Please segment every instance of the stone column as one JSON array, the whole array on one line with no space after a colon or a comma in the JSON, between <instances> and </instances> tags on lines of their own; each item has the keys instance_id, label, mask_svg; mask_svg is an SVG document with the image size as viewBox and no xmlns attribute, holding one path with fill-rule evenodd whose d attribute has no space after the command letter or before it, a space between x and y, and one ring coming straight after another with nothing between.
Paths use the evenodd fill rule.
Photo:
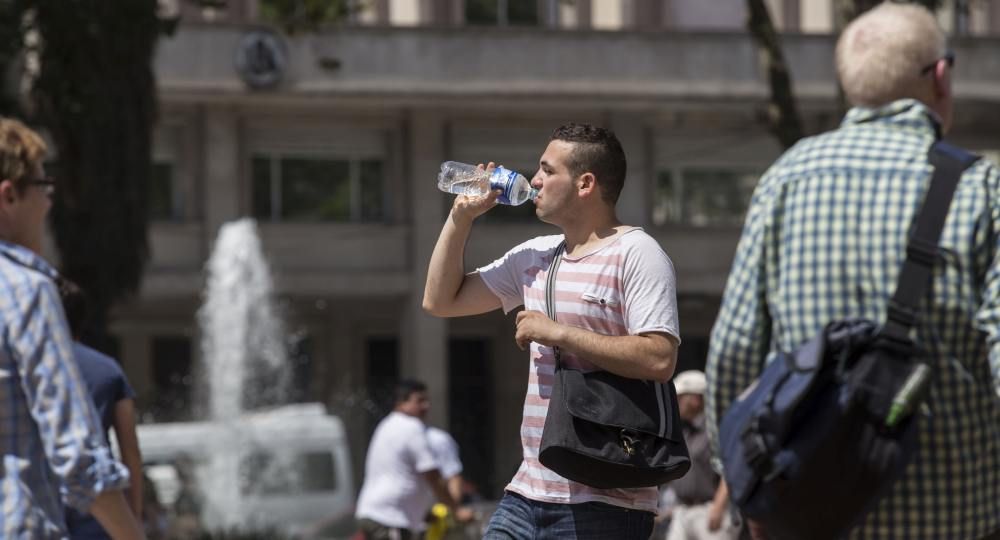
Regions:
<instances>
[{"instance_id":1,"label":"stone column","mask_svg":"<svg viewBox=\"0 0 1000 540\"><path fill-rule=\"evenodd\" d=\"M239 119L237 111L233 108L220 105L204 109L204 172L202 176L202 196L205 238L206 252L210 253L220 226L224 223L240 217L241 199L240 178Z\"/></svg>"},{"instance_id":2,"label":"stone column","mask_svg":"<svg viewBox=\"0 0 1000 540\"><path fill-rule=\"evenodd\" d=\"M626 154L628 170L624 187L617 205L617 213L620 220L627 225L647 227L651 224L649 203L652 197L655 173L652 161L651 142L649 133L643 122L641 113L621 113L611 113L609 121L611 128L619 139Z\"/></svg>"},{"instance_id":3,"label":"stone column","mask_svg":"<svg viewBox=\"0 0 1000 540\"><path fill-rule=\"evenodd\" d=\"M120 360L130 385L136 393L137 398L141 401L136 409L139 414L148 409L151 404L151 398L155 389L153 380L151 346L149 336L132 325L128 325L126 330L120 333Z\"/></svg>"},{"instance_id":4,"label":"stone column","mask_svg":"<svg viewBox=\"0 0 1000 540\"><path fill-rule=\"evenodd\" d=\"M432 406L428 421L445 429L449 428L447 321L427 315L422 308L423 293L429 259L441 229L445 215L444 198L436 188L435 178L441 162L446 160L444 113L438 110L425 109L413 112L410 118L408 147L411 160L408 168L410 212L412 221L411 234L410 265L412 280L409 296L405 305L401 343L401 375L417 378L427 383Z\"/></svg>"},{"instance_id":5,"label":"stone column","mask_svg":"<svg viewBox=\"0 0 1000 540\"><path fill-rule=\"evenodd\" d=\"M643 30L658 30L663 28L665 19L664 14L665 7L663 0L629 0L624 3L625 16L622 20L629 21L625 24L632 28Z\"/></svg>"},{"instance_id":6,"label":"stone column","mask_svg":"<svg viewBox=\"0 0 1000 540\"><path fill-rule=\"evenodd\" d=\"M592 29L592 10L593 12L592 0L577 0L577 13L578 29Z\"/></svg>"}]
</instances>

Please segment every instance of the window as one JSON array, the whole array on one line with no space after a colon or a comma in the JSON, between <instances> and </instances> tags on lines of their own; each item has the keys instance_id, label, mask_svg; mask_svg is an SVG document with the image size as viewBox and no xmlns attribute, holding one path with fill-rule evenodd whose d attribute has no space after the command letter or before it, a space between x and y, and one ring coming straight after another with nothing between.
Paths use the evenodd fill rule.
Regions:
<instances>
[{"instance_id":1,"label":"window","mask_svg":"<svg viewBox=\"0 0 1000 540\"><path fill-rule=\"evenodd\" d=\"M465 13L467 25L491 25L506 26L511 25L534 26L539 24L538 0L465 0Z\"/></svg>"},{"instance_id":2,"label":"window","mask_svg":"<svg viewBox=\"0 0 1000 540\"><path fill-rule=\"evenodd\" d=\"M184 191L181 180L184 176L183 169L183 127L175 124L158 125L153 132L152 160L147 191L148 216L151 221L181 221L184 217Z\"/></svg>"},{"instance_id":3,"label":"window","mask_svg":"<svg viewBox=\"0 0 1000 540\"><path fill-rule=\"evenodd\" d=\"M149 220L166 221L180 220L180 209L175 200L173 188L174 165L168 162L153 162L148 189Z\"/></svg>"},{"instance_id":4,"label":"window","mask_svg":"<svg viewBox=\"0 0 1000 540\"><path fill-rule=\"evenodd\" d=\"M464 470L462 475L479 487L480 493L489 494L496 493L493 488L493 473L492 466L495 462L496 441L494 432L492 363L490 358L491 342L485 338L450 338L448 344L448 373L449 389L450 433L458 444Z\"/></svg>"},{"instance_id":5,"label":"window","mask_svg":"<svg viewBox=\"0 0 1000 540\"><path fill-rule=\"evenodd\" d=\"M384 219L385 204L383 187L384 165L381 159L352 159L329 157L255 154L252 158L252 206L254 218L273 221L328 222L372 222Z\"/></svg>"},{"instance_id":6,"label":"window","mask_svg":"<svg viewBox=\"0 0 1000 540\"><path fill-rule=\"evenodd\" d=\"M291 366L291 385L287 399L291 402L300 402L304 403L317 400L313 397L314 387L314 339L304 331L292 332L287 339L288 345L288 359Z\"/></svg>"},{"instance_id":7,"label":"window","mask_svg":"<svg viewBox=\"0 0 1000 540\"><path fill-rule=\"evenodd\" d=\"M654 194L653 221L655 225L680 224L699 226L738 226L742 224L754 188L760 175L757 170L690 167L686 168L676 168L659 172Z\"/></svg>"},{"instance_id":8,"label":"window","mask_svg":"<svg viewBox=\"0 0 1000 540\"><path fill-rule=\"evenodd\" d=\"M327 25L347 22L355 24L374 24L378 17L378 9L374 2L364 0L318 1L258 0L257 5L260 20L297 30L315 28ZM222 0L223 7L234 13L247 12L239 7L250 2L235 2ZM204 4L207 0L198 0Z\"/></svg>"},{"instance_id":9,"label":"window","mask_svg":"<svg viewBox=\"0 0 1000 540\"><path fill-rule=\"evenodd\" d=\"M805 33L813 33L828 34L834 32L834 8L832 0L812 0L814 1L800 3L800 30Z\"/></svg>"},{"instance_id":10,"label":"window","mask_svg":"<svg viewBox=\"0 0 1000 540\"><path fill-rule=\"evenodd\" d=\"M186 336L157 336L152 338L152 370L154 391L153 402L149 409L156 421L179 421L191 419L195 412L191 410L193 381L192 370L192 351L190 338Z\"/></svg>"},{"instance_id":11,"label":"window","mask_svg":"<svg viewBox=\"0 0 1000 540\"><path fill-rule=\"evenodd\" d=\"M621 30L624 26L624 11L623 0L605 0L598 2L591 3L591 26L596 29L603 30Z\"/></svg>"},{"instance_id":12,"label":"window","mask_svg":"<svg viewBox=\"0 0 1000 540\"><path fill-rule=\"evenodd\" d=\"M369 438L380 420L393 409L394 401L394 387L400 376L399 347L399 340L395 337L372 337L367 340L366 347L367 385L368 417L367 434Z\"/></svg>"},{"instance_id":13,"label":"window","mask_svg":"<svg viewBox=\"0 0 1000 540\"><path fill-rule=\"evenodd\" d=\"M389 11L388 16L390 25L395 26L418 26L421 22L421 13L419 3L408 0L389 0Z\"/></svg>"}]
</instances>

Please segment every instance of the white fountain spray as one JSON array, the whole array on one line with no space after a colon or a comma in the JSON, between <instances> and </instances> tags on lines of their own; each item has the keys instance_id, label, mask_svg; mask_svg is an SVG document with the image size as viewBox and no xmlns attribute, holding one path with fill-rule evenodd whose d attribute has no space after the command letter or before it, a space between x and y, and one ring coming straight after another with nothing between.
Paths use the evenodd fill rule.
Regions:
<instances>
[{"instance_id":1,"label":"white fountain spray","mask_svg":"<svg viewBox=\"0 0 1000 540\"><path fill-rule=\"evenodd\" d=\"M217 494L234 493L233 489L221 489L217 482L231 482L238 478L235 445L245 444L245 437L235 428L234 421L244 411L261 403L280 404L287 386L287 360L284 326L276 313L273 298L273 285L268 265L263 255L254 220L248 218L224 224L220 229L213 252L206 266L208 275L203 304L197 315L202 329L201 357L208 379L210 420L229 425L227 431L205 444L218 445L200 481L207 509L206 524L216 527L242 526L247 520L242 511L240 501ZM263 375L267 384L257 384L272 394L267 396L246 392L248 383Z\"/></svg>"}]
</instances>

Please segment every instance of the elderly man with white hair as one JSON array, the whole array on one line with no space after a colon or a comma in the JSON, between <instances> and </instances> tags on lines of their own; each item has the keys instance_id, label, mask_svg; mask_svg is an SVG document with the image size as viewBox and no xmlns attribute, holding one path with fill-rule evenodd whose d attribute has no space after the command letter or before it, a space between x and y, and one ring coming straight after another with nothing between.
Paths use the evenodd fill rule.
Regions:
<instances>
[{"instance_id":1,"label":"elderly man with white hair","mask_svg":"<svg viewBox=\"0 0 1000 540\"><path fill-rule=\"evenodd\" d=\"M707 409L709 432L717 444L717 423L730 404L757 376L776 351L790 351L821 331L828 321L852 317L883 321L904 257L910 226L932 176L927 149L951 127L953 115L952 77L956 58L946 47L945 38L932 13L914 4L884 3L855 19L843 32L836 47L837 73L851 108L839 129L800 141L772 166L756 187L711 340L707 369ZM918 418L919 448L903 476L851 532L849 538L900 539L979 539L1000 537L1000 173L995 165L982 159L965 171L957 186L941 238L940 252L914 338L927 349L935 376L928 399ZM756 537L767 533L750 524Z\"/></svg>"}]
</instances>

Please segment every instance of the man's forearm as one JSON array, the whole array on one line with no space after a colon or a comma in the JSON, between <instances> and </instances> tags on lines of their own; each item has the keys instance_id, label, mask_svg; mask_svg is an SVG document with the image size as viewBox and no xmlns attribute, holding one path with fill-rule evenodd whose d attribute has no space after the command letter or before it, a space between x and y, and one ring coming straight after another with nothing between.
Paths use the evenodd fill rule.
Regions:
<instances>
[{"instance_id":1,"label":"man's forearm","mask_svg":"<svg viewBox=\"0 0 1000 540\"><path fill-rule=\"evenodd\" d=\"M464 260L465 245L470 235L472 222L456 219L453 212L445 222L429 262L423 302L423 309L436 316L451 316L448 308L455 299L465 277Z\"/></svg>"},{"instance_id":2,"label":"man's forearm","mask_svg":"<svg viewBox=\"0 0 1000 540\"><path fill-rule=\"evenodd\" d=\"M462 499L462 488L463 480L461 475L457 474L447 479L446 483L448 492L456 502L461 503Z\"/></svg>"},{"instance_id":3,"label":"man's forearm","mask_svg":"<svg viewBox=\"0 0 1000 540\"><path fill-rule=\"evenodd\" d=\"M728 504L728 487L724 479L720 478L719 484L716 491L715 495L713 498L713 504L719 506L723 508Z\"/></svg>"},{"instance_id":4,"label":"man's forearm","mask_svg":"<svg viewBox=\"0 0 1000 540\"><path fill-rule=\"evenodd\" d=\"M423 473L423 476L430 486L437 500L447 506L452 510L456 509L459 505L459 501L453 497L448 488L445 481L437 469Z\"/></svg>"},{"instance_id":5,"label":"man's forearm","mask_svg":"<svg viewBox=\"0 0 1000 540\"><path fill-rule=\"evenodd\" d=\"M555 345L608 371L624 377L648 380L667 381L673 374L676 363L677 346L674 338L659 334L619 336L609 336L574 327L563 325Z\"/></svg>"},{"instance_id":6,"label":"man's forearm","mask_svg":"<svg viewBox=\"0 0 1000 540\"><path fill-rule=\"evenodd\" d=\"M135 428L135 408L133 399L121 399L115 405L115 411L113 424L120 451L122 461L129 471L130 477L130 484L126 492L128 502L135 515L141 517L142 512L143 475L141 454Z\"/></svg>"},{"instance_id":7,"label":"man's forearm","mask_svg":"<svg viewBox=\"0 0 1000 540\"><path fill-rule=\"evenodd\" d=\"M128 505L137 519L141 519L142 514L143 492L143 482L141 461L139 464L123 459L130 472L130 484L126 491Z\"/></svg>"},{"instance_id":8,"label":"man's forearm","mask_svg":"<svg viewBox=\"0 0 1000 540\"><path fill-rule=\"evenodd\" d=\"M89 510L112 539L117 540L140 540L146 537L126 502L121 490L112 490L100 494L96 497Z\"/></svg>"}]
</instances>

